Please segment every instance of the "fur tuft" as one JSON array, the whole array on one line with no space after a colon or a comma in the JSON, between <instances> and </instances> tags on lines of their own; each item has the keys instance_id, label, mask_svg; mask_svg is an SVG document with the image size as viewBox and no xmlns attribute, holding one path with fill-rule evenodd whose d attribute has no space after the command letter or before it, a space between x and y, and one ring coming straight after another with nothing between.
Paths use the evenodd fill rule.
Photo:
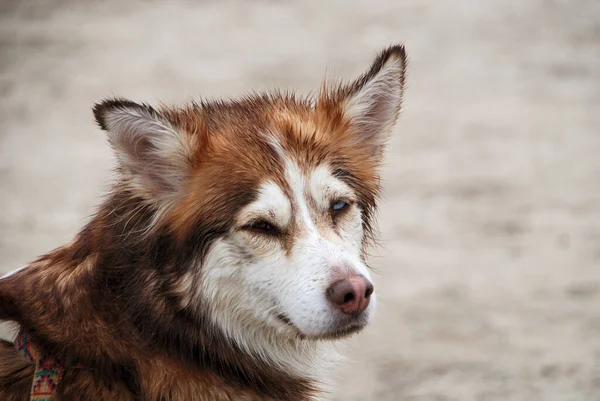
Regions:
<instances>
[{"instance_id":1,"label":"fur tuft","mask_svg":"<svg viewBox=\"0 0 600 401\"><path fill-rule=\"evenodd\" d=\"M25 401L29 400L29 393L32 383L34 370L34 366L29 360L18 353L13 343L8 341L0 340L0 398L4 401Z\"/></svg>"}]
</instances>

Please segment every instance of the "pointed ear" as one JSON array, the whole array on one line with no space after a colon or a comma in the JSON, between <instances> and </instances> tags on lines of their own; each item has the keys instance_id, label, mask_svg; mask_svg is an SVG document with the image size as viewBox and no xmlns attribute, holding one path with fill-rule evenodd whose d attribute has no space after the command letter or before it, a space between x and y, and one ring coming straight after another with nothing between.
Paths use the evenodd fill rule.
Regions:
<instances>
[{"instance_id":1,"label":"pointed ear","mask_svg":"<svg viewBox=\"0 0 600 401\"><path fill-rule=\"evenodd\" d=\"M341 99L344 116L357 131L361 142L374 146L375 153L380 154L389 136L398 117L401 106L404 87L406 66L407 62L404 46L396 45L383 50L376 58L367 72L353 83L342 89Z\"/></svg>"},{"instance_id":2,"label":"pointed ear","mask_svg":"<svg viewBox=\"0 0 600 401\"><path fill-rule=\"evenodd\" d=\"M193 161L194 150L192 137L175 126L165 116L149 106L122 99L110 99L95 105L93 111L97 122L103 130L107 131L110 144L114 148L121 172L138 195L152 201L163 199L177 193L183 181L189 172Z\"/></svg>"}]
</instances>

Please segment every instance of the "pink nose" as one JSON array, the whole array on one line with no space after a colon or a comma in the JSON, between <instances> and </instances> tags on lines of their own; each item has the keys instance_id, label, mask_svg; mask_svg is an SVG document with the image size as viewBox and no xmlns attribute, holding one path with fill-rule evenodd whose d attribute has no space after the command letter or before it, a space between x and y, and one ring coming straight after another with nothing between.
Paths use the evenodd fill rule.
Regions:
<instances>
[{"instance_id":1,"label":"pink nose","mask_svg":"<svg viewBox=\"0 0 600 401\"><path fill-rule=\"evenodd\" d=\"M370 297L374 290L373 284L362 275L355 275L333 282L326 291L327 298L332 305L343 312L349 314L361 313L366 309L370 301Z\"/></svg>"}]
</instances>

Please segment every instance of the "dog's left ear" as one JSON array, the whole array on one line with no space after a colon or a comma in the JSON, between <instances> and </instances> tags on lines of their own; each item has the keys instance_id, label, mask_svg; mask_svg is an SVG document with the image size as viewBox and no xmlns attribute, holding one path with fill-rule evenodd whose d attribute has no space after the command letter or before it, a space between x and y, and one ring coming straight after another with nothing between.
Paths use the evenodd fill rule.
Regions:
<instances>
[{"instance_id":1,"label":"dog's left ear","mask_svg":"<svg viewBox=\"0 0 600 401\"><path fill-rule=\"evenodd\" d=\"M370 145L375 154L380 154L392 130L400 111L404 89L405 73L407 61L404 46L396 45L383 50L376 58L367 72L351 84L341 88L335 97L344 117L359 135L358 140L365 145Z\"/></svg>"}]
</instances>

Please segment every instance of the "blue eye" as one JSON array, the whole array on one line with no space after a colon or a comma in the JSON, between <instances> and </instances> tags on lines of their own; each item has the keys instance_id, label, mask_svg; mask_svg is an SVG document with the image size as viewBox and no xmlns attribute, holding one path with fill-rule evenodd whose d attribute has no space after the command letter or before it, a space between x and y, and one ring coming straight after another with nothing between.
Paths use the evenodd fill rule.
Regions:
<instances>
[{"instance_id":1,"label":"blue eye","mask_svg":"<svg viewBox=\"0 0 600 401\"><path fill-rule=\"evenodd\" d=\"M332 207L332 211L335 213L339 212L345 209L348 205L349 204L343 201L337 201L333 203Z\"/></svg>"}]
</instances>

